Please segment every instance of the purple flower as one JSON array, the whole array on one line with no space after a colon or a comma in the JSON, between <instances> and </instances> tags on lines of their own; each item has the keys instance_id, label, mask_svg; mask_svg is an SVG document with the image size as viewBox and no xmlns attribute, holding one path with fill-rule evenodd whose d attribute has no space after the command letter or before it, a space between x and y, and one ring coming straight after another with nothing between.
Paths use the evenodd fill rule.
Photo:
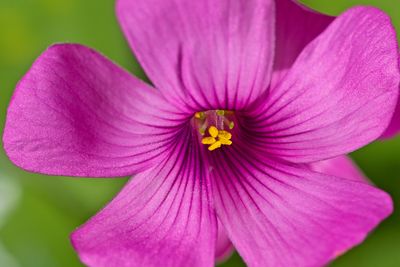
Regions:
<instances>
[{"instance_id":1,"label":"purple flower","mask_svg":"<svg viewBox=\"0 0 400 267\"><path fill-rule=\"evenodd\" d=\"M110 204L72 234L72 242L82 261L90 266L213 266L216 258L230 255L231 242L249 266L321 266L362 241L370 230L391 213L392 203L388 194L354 178L351 167L345 173L314 165L353 151L379 137L388 125L396 105L400 77L395 33L388 17L377 9L365 7L351 8L336 19L312 12L288 0L200 0L120 0L117 4L117 14L128 41L156 89L132 76L95 51L80 45L68 44L54 45L42 54L17 86L8 110L3 140L8 155L15 164L27 170L46 174L94 177L109 177L135 175Z\"/></svg>"}]
</instances>

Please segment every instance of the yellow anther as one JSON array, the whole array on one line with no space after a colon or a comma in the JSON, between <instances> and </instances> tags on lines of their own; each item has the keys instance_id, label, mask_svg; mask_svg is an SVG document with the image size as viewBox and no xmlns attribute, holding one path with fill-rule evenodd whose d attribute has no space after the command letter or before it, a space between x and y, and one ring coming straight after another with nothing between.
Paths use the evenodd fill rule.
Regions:
<instances>
[{"instance_id":1,"label":"yellow anther","mask_svg":"<svg viewBox=\"0 0 400 267\"><path fill-rule=\"evenodd\" d=\"M229 132L222 130L220 130L218 134L218 137L221 138L226 139L228 140L232 138L231 132L230 134Z\"/></svg>"},{"instance_id":2,"label":"yellow anther","mask_svg":"<svg viewBox=\"0 0 400 267\"><path fill-rule=\"evenodd\" d=\"M218 142L219 142L223 145L231 145L232 143L232 141L228 139L223 138L219 138Z\"/></svg>"},{"instance_id":3,"label":"yellow anther","mask_svg":"<svg viewBox=\"0 0 400 267\"><path fill-rule=\"evenodd\" d=\"M208 149L210 151L212 151L216 149L221 147L222 143L220 141L216 141L216 142L209 146Z\"/></svg>"},{"instance_id":4,"label":"yellow anther","mask_svg":"<svg viewBox=\"0 0 400 267\"><path fill-rule=\"evenodd\" d=\"M195 118L200 119L204 119L205 115L204 112L196 112L195 114Z\"/></svg>"},{"instance_id":5,"label":"yellow anther","mask_svg":"<svg viewBox=\"0 0 400 267\"><path fill-rule=\"evenodd\" d=\"M216 114L220 116L224 116L225 112L224 110L218 110L217 109Z\"/></svg>"},{"instance_id":6,"label":"yellow anther","mask_svg":"<svg viewBox=\"0 0 400 267\"><path fill-rule=\"evenodd\" d=\"M234 128L234 122L230 120L234 113L234 112L227 110L219 109L221 110L212 110L195 112L193 124L197 129L199 133L201 139L201 143L207 146L209 151L215 150L225 145L232 145L232 135L230 130Z\"/></svg>"},{"instance_id":7,"label":"yellow anther","mask_svg":"<svg viewBox=\"0 0 400 267\"><path fill-rule=\"evenodd\" d=\"M217 128L214 126L210 126L212 127L209 127L208 131L211 136L215 138L217 137L219 132Z\"/></svg>"},{"instance_id":8,"label":"yellow anther","mask_svg":"<svg viewBox=\"0 0 400 267\"><path fill-rule=\"evenodd\" d=\"M202 136L205 134L205 128L200 128L199 131Z\"/></svg>"},{"instance_id":9,"label":"yellow anther","mask_svg":"<svg viewBox=\"0 0 400 267\"><path fill-rule=\"evenodd\" d=\"M216 141L217 140L213 137L206 137L202 138L202 144L206 144L206 145L210 144L214 144Z\"/></svg>"}]
</instances>

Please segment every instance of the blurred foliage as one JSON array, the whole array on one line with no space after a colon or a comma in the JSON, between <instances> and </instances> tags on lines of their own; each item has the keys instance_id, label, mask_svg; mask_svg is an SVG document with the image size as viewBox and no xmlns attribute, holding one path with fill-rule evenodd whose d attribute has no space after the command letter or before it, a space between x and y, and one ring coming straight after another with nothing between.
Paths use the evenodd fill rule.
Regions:
<instances>
[{"instance_id":1,"label":"blurred foliage","mask_svg":"<svg viewBox=\"0 0 400 267\"><path fill-rule=\"evenodd\" d=\"M22 192L18 204L0 230L0 238L2 245L21 266L38 267L72 267L81 265L69 242L68 235L111 199L127 179L85 179L61 177L52 177L27 173L13 166L0 149L0 179L12 179L20 186ZM144 74L132 55L118 26L114 12L114 0L1 0L0 6L0 124L2 129L5 117L7 105L16 83L28 69L36 57L52 43L63 42L81 43L94 48L140 77L144 79ZM383 223L364 243L338 259L331 265L338 267L352 266L391 267L400 266L400 216L398 211ZM372 144L354 153L353 157L370 179L377 185L392 195L397 207L400 203L400 136L392 140ZM400 0L337 0L333 1L303 0L306 4L324 13L335 15L354 5L373 5L384 10L391 16L396 27L400 32ZM220 266L245 266L236 253L230 260Z\"/></svg>"}]
</instances>

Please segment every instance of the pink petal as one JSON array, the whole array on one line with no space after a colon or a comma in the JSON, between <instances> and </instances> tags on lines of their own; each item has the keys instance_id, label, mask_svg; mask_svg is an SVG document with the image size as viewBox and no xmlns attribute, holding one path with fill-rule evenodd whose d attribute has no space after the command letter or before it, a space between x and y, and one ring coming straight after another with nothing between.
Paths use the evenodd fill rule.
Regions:
<instances>
[{"instance_id":1,"label":"pink petal","mask_svg":"<svg viewBox=\"0 0 400 267\"><path fill-rule=\"evenodd\" d=\"M194 266L213 266L216 237L216 219L212 204L212 200L207 169L200 158L199 143L190 144L187 129L182 134L182 142L177 143L170 156L160 161L158 166L134 177L129 182L114 200L99 213L73 233L71 237L74 247L77 251L82 262L89 266L104 267L153 266L179 267Z\"/></svg>"},{"instance_id":2,"label":"pink petal","mask_svg":"<svg viewBox=\"0 0 400 267\"><path fill-rule=\"evenodd\" d=\"M218 227L217 238L215 256L217 262L223 262L229 258L232 254L234 250L234 248L228 236L224 227L218 219Z\"/></svg>"},{"instance_id":3,"label":"pink petal","mask_svg":"<svg viewBox=\"0 0 400 267\"><path fill-rule=\"evenodd\" d=\"M399 96L398 101L396 107L396 109L394 113L391 121L388 127L385 131L381 137L384 138L391 138L393 137L400 132L400 98ZM399 86L399 91L400 89L400 84Z\"/></svg>"},{"instance_id":4,"label":"pink petal","mask_svg":"<svg viewBox=\"0 0 400 267\"><path fill-rule=\"evenodd\" d=\"M369 183L369 180L364 175L357 165L353 161L349 156L344 155L322 161L316 162L310 164L311 169L317 172L320 172L329 175L347 179Z\"/></svg>"},{"instance_id":5,"label":"pink petal","mask_svg":"<svg viewBox=\"0 0 400 267\"><path fill-rule=\"evenodd\" d=\"M255 99L267 88L270 82L274 47L274 28L275 24L274 1L270 0L239 0L235 1L225 0L205 0L201 1L185 0L174 1L170 0L119 0L117 4L117 15L124 32L139 61L152 81L166 96L180 105L198 109L238 109Z\"/></svg>"},{"instance_id":6,"label":"pink petal","mask_svg":"<svg viewBox=\"0 0 400 267\"><path fill-rule=\"evenodd\" d=\"M305 46L313 40L323 31L327 28L329 24L333 21L334 17L328 16L309 9L296 1L292 0L278 0L276 3L276 44L274 68L271 85L273 88L285 76L292 65Z\"/></svg>"},{"instance_id":7,"label":"pink petal","mask_svg":"<svg viewBox=\"0 0 400 267\"><path fill-rule=\"evenodd\" d=\"M396 36L388 16L374 8L359 7L351 9L340 16L318 37L304 49L283 81L276 88L272 88L269 95L264 99L259 101L260 105L245 114L244 127L252 141L268 153L293 162L310 162L322 160L351 152L379 137L388 125L396 104L400 77L399 72Z\"/></svg>"},{"instance_id":8,"label":"pink petal","mask_svg":"<svg viewBox=\"0 0 400 267\"><path fill-rule=\"evenodd\" d=\"M29 171L58 175L85 176L122 176L135 173L146 168L157 160L158 155L163 153L171 146L180 118L163 99L159 92L135 78L98 53L81 45L62 44L52 46L39 57L25 76L18 84L8 109L3 139L5 149L10 159L17 165Z\"/></svg>"},{"instance_id":9,"label":"pink petal","mask_svg":"<svg viewBox=\"0 0 400 267\"><path fill-rule=\"evenodd\" d=\"M230 150L215 151L212 156L212 166L213 170L211 179L215 195L215 205L218 216L228 233L236 249L249 266L323 266L338 255L363 241L367 234L392 212L392 205L391 198L384 192L365 183L336 177L314 172L296 165L289 165L272 160L269 155L260 155L241 146L232 146Z\"/></svg>"}]
</instances>

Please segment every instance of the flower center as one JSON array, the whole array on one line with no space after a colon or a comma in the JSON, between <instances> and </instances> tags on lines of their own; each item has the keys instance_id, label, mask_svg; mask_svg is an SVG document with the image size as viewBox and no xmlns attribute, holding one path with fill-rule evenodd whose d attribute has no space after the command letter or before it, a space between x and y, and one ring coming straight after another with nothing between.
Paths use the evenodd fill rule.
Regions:
<instances>
[{"instance_id":1,"label":"flower center","mask_svg":"<svg viewBox=\"0 0 400 267\"><path fill-rule=\"evenodd\" d=\"M235 114L231 111L225 110L211 110L207 111L197 112L194 115L194 123L202 137L201 141L203 145L208 145L208 150L212 151L221 147L224 145L231 145L232 143L231 139L233 135L229 132L234 128L233 115Z\"/></svg>"}]
</instances>

